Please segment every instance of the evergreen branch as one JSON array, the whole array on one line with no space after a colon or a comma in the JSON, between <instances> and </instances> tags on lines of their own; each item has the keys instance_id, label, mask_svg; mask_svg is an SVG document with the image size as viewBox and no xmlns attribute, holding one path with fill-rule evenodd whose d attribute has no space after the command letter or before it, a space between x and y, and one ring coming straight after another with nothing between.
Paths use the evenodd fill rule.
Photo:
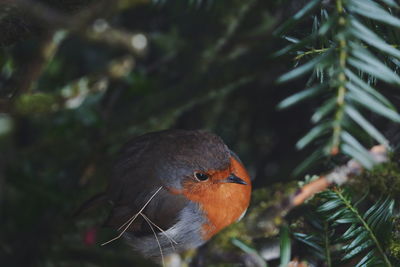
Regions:
<instances>
[{"instance_id":1,"label":"evergreen branch","mask_svg":"<svg viewBox=\"0 0 400 267\"><path fill-rule=\"evenodd\" d=\"M370 237L373 241L379 252L384 260L386 266L391 267L393 266L389 260L383 249L381 244L378 240L374 232L371 228L369 224L365 221L363 217L347 198L343 195L341 189L334 189L333 191L340 199L344 204L347 209L353 213L368 233Z\"/></svg>"},{"instance_id":2,"label":"evergreen branch","mask_svg":"<svg viewBox=\"0 0 400 267\"><path fill-rule=\"evenodd\" d=\"M376 29L371 29L364 25L365 18L372 21L384 22L391 27L400 27L400 21L389 13L375 1L369 0L365 1L355 0L336 0L333 8L326 10L322 7L321 16L314 15L314 21L312 33L307 37L292 44L276 53L278 55L296 52L294 59L298 61L306 56L311 56L308 61L278 78L278 82L283 82L297 78L311 71L312 75L305 89L283 100L277 107L285 108L299 103L304 100L321 96L328 98L322 106L317 109L311 120L315 125L296 145L299 150L319 140L325 140L325 144L322 145L295 170L297 174L324 156L336 155L341 152L356 159L367 168L372 167L367 151L353 136L361 128L363 132L382 144L388 147L388 141L373 124L363 117L361 107L385 117L394 122L400 122L400 115L389 101L371 85L370 80L375 79L396 85L400 85L400 77L391 66L395 59L400 58L400 51L397 44L391 45L383 38L375 33ZM368 74L368 83L363 80L363 73ZM383 55L379 58L370 51L372 47L377 54ZM323 48L309 50L304 52L304 48L319 47ZM320 87L314 84L316 78L319 78ZM389 63L384 62L381 58L386 59ZM395 40L390 43L395 43L399 40Z\"/></svg>"},{"instance_id":3,"label":"evergreen branch","mask_svg":"<svg viewBox=\"0 0 400 267\"><path fill-rule=\"evenodd\" d=\"M394 201L389 199L376 201L366 212L362 212L356 207L366 198L362 197L357 201L353 203L350 192L346 189L338 188L333 189L325 191L318 195L318 200L323 202L318 204L314 203L315 211L311 211L312 216L305 216L305 221L312 226L311 234L303 233L294 233L294 236L300 241L308 245L307 257L314 255L323 260L328 266L332 266L332 261L336 265L342 264L343 262L358 256L363 255L358 260L358 264L352 263L356 266L369 266L372 264L391 267L394 266L385 252L386 248L390 244L392 227L393 211ZM348 226L344 232L342 224ZM340 238L335 237L334 233L339 234ZM338 258L338 253L343 255Z\"/></svg>"},{"instance_id":4,"label":"evergreen branch","mask_svg":"<svg viewBox=\"0 0 400 267\"><path fill-rule=\"evenodd\" d=\"M332 266L332 262L330 249L329 234L329 226L327 222L325 221L323 221L324 237L324 245L326 260L327 267L331 267Z\"/></svg>"},{"instance_id":5,"label":"evergreen branch","mask_svg":"<svg viewBox=\"0 0 400 267\"><path fill-rule=\"evenodd\" d=\"M347 43L344 34L338 33L339 41L339 61L340 71L337 77L340 83L340 84L337 90L337 96L336 100L337 106L337 110L335 114L335 121L333 125L332 143L330 147L330 153L335 156L339 151L340 140L340 136L342 131L342 123L344 115L345 97L346 92L346 88L344 85L347 79L344 73L345 68L346 70L347 52ZM339 24L343 27L345 27L346 21L344 17L344 12L342 2L342 0L336 0L337 9L339 14Z\"/></svg>"},{"instance_id":6,"label":"evergreen branch","mask_svg":"<svg viewBox=\"0 0 400 267\"><path fill-rule=\"evenodd\" d=\"M309 259L315 258L324 261L325 264L323 266L332 267L333 255L332 256L331 239L334 246L334 236L332 231L328 231L330 226L328 222L321 214L312 210L306 212L304 216L304 221L308 227L305 233L294 232L293 234L294 238L306 245L306 259L311 260ZM315 263L316 266L320 266L322 264Z\"/></svg>"}]
</instances>

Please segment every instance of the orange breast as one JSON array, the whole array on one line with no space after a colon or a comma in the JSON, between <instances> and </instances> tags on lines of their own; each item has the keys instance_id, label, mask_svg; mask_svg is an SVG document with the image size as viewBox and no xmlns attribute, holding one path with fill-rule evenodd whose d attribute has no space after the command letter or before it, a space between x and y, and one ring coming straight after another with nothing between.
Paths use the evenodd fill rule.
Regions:
<instances>
[{"instance_id":1,"label":"orange breast","mask_svg":"<svg viewBox=\"0 0 400 267\"><path fill-rule=\"evenodd\" d=\"M201 208L207 216L209 222L203 226L203 237L206 241L225 227L238 220L240 216L244 213L248 206L250 201L251 189L251 181L248 173L242 164L233 157L231 157L231 164L229 169L222 171L216 172L209 183L199 183L184 190L183 194L189 199L200 204ZM245 181L248 185L244 185L233 183L223 183L219 181L228 177L231 172Z\"/></svg>"}]
</instances>

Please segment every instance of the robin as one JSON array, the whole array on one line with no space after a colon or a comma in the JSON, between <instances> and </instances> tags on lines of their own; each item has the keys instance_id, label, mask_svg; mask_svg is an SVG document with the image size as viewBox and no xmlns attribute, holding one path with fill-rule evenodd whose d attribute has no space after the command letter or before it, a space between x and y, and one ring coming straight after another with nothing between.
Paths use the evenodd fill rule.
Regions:
<instances>
[{"instance_id":1,"label":"robin","mask_svg":"<svg viewBox=\"0 0 400 267\"><path fill-rule=\"evenodd\" d=\"M200 246L225 227L242 218L248 208L251 192L251 183L249 175L238 156L225 145L221 138L211 133L200 130L191 131L185 130L167 130L159 132L149 133L135 138L124 146L115 164L107 191L100 198L108 200L113 206L105 225L119 229L132 247L146 257L159 260L162 254L166 255L175 252L180 252Z\"/></svg>"}]
</instances>

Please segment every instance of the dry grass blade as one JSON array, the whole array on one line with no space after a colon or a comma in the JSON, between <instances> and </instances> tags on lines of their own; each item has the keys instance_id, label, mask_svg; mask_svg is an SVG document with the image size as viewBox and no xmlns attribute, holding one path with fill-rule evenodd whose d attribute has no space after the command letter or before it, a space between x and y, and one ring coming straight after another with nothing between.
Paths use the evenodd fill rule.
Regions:
<instances>
[{"instance_id":1,"label":"dry grass blade","mask_svg":"<svg viewBox=\"0 0 400 267\"><path fill-rule=\"evenodd\" d=\"M146 216L141 213L138 213L142 215L142 216L148 224L151 229L153 233L159 248L162 262L163 267L167 266L165 264L164 256L161 245L157 236L157 234L154 229L152 225L153 223L146 217L148 216Z\"/></svg>"},{"instance_id":2,"label":"dry grass blade","mask_svg":"<svg viewBox=\"0 0 400 267\"><path fill-rule=\"evenodd\" d=\"M161 185L156 191L143 206L139 211L139 212L134 215L129 219L123 225L118 228L118 232L119 231L123 228L124 228L119 235L114 238L107 241L101 244L101 246L103 246L116 240L120 238L126 231L131 225L137 217L137 216L143 212L143 211L152 200L158 193L163 187Z\"/></svg>"},{"instance_id":3,"label":"dry grass blade","mask_svg":"<svg viewBox=\"0 0 400 267\"><path fill-rule=\"evenodd\" d=\"M175 249L173 245L174 244L178 244L178 242L177 242L171 237L160 227L149 219L145 214L141 213L140 214L141 216L146 219L155 227L163 234L168 238L171 244L171 245L175 251Z\"/></svg>"}]
</instances>

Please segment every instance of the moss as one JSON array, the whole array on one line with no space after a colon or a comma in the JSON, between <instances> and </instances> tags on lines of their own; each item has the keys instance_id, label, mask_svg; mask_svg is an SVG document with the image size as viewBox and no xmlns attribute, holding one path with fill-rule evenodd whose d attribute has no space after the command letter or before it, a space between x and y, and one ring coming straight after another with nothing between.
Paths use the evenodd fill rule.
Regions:
<instances>
[{"instance_id":1,"label":"moss","mask_svg":"<svg viewBox=\"0 0 400 267\"><path fill-rule=\"evenodd\" d=\"M252 205L256 205L264 203L268 205L269 202L271 205L271 202L275 204L288 194L290 194L294 192L294 191L298 189L297 182L293 181L294 182L282 184L284 183L278 183L262 188L255 190L252 193L252 202L251 200Z\"/></svg>"},{"instance_id":2,"label":"moss","mask_svg":"<svg viewBox=\"0 0 400 267\"><path fill-rule=\"evenodd\" d=\"M398 163L393 161L380 165L370 171L365 172L354 180L354 184L353 188L357 190L358 189L365 191L366 184L370 186L371 193L378 195L389 195L395 198L399 199L400 193L400 167Z\"/></svg>"},{"instance_id":3,"label":"moss","mask_svg":"<svg viewBox=\"0 0 400 267\"><path fill-rule=\"evenodd\" d=\"M400 242L398 241L399 242L392 241L389 247L391 256L392 256L397 259L400 260Z\"/></svg>"},{"instance_id":4,"label":"moss","mask_svg":"<svg viewBox=\"0 0 400 267\"><path fill-rule=\"evenodd\" d=\"M212 242L212 245L216 245L219 249L229 251L235 248L236 248L232 243L232 238L237 238L241 240L243 242L250 245L251 246L252 238L248 235L245 224L242 220L241 222L236 223L228 227L222 231L216 236L214 238Z\"/></svg>"},{"instance_id":5,"label":"moss","mask_svg":"<svg viewBox=\"0 0 400 267\"><path fill-rule=\"evenodd\" d=\"M400 260L400 217L396 217L394 221L394 227L391 242L390 240L389 248L391 256L399 260Z\"/></svg>"},{"instance_id":6,"label":"moss","mask_svg":"<svg viewBox=\"0 0 400 267\"><path fill-rule=\"evenodd\" d=\"M22 95L18 98L16 102L15 107L18 113L25 115L34 114L39 114L48 113L54 110L54 106L56 102L56 100L54 96L47 94L40 93L37 93L33 94L26 94Z\"/></svg>"},{"instance_id":7,"label":"moss","mask_svg":"<svg viewBox=\"0 0 400 267\"><path fill-rule=\"evenodd\" d=\"M267 188L261 188L254 191L253 190L251 203L250 212L247 217L257 216L262 212L271 207L276 206L281 204L287 196L294 193L298 188L296 181L291 183L283 184L279 183L272 185Z\"/></svg>"},{"instance_id":8,"label":"moss","mask_svg":"<svg viewBox=\"0 0 400 267\"><path fill-rule=\"evenodd\" d=\"M288 196L292 195L298 188L297 183L295 181L285 184L274 184L267 188L262 188L253 192L252 207L245 219L245 223L248 227L249 233L252 237L269 237L277 235L279 231L279 226L283 223L282 217L286 215Z\"/></svg>"}]
</instances>

